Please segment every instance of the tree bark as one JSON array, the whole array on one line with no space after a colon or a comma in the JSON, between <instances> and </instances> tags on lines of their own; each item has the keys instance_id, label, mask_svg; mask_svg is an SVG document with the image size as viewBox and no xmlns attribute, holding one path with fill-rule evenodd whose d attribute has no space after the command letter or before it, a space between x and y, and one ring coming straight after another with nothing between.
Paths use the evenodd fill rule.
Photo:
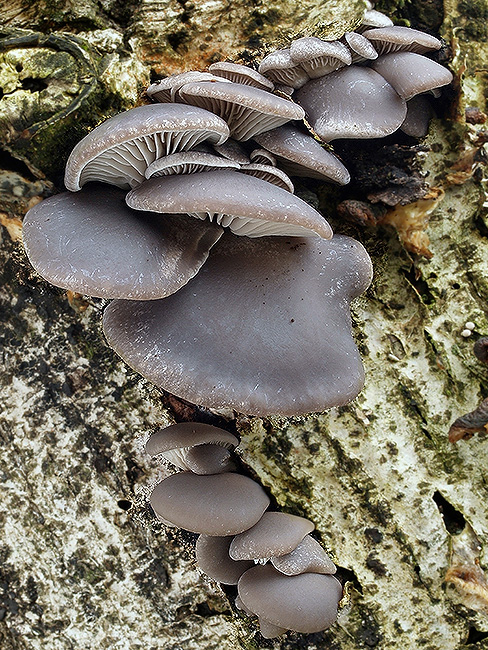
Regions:
<instances>
[{"instance_id":1,"label":"tree bark","mask_svg":"<svg viewBox=\"0 0 488 650\"><path fill-rule=\"evenodd\" d=\"M445 103L444 116L433 121L422 153L409 163L414 177L420 165L431 190L407 205L382 209L380 226L344 224L330 206L349 199L365 199L364 188L346 189L340 196L317 183L300 191L319 204L336 229L361 239L372 257L376 274L370 290L353 304L354 331L366 369L366 388L351 405L300 419L236 417L242 461L284 511L309 517L338 567L348 595L337 624L322 635L290 635L265 643L251 620L234 610L232 589L223 590L200 575L193 562L193 535L157 524L147 504L148 493L163 471L143 455L146 432L181 415L181 403L162 394L125 366L104 343L99 320L106 302L56 290L40 279L28 265L21 244L21 220L28 208L61 187L63 166L73 145L99 121L140 101L150 77L204 67L218 58L249 61L298 34L328 35L358 25L362 2L198 2L145 0L88 2L1 0L0 136L3 153L0 174L2 356L0 404L1 569L0 644L5 650L126 649L287 648L477 650L488 647L488 498L488 439L482 422L472 437L448 442L453 421L476 408L488 394L488 368L471 353L475 338L488 333L488 216L483 182L488 58L486 43L487 0L430 2L387 0L376 6L402 23L442 32L456 81ZM461 336L468 321L475 323L472 336Z\"/></svg>"}]
</instances>

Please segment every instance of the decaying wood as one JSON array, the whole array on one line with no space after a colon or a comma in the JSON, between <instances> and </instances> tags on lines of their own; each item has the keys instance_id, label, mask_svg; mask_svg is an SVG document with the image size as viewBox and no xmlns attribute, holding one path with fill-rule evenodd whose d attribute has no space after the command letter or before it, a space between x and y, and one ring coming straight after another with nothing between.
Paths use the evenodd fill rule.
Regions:
<instances>
[{"instance_id":1,"label":"decaying wood","mask_svg":"<svg viewBox=\"0 0 488 650\"><path fill-rule=\"evenodd\" d=\"M452 444L447 437L452 423L477 408L488 393L488 368L472 354L473 339L488 334L488 230L484 159L488 53L485 45L488 2L381 2L381 8L424 28L440 28L457 81L415 158L431 194L414 200L432 202L402 207L382 204L381 218L351 225L336 217L332 206L348 201L358 214L369 213L367 195L335 194L317 182L301 189L304 196L319 204L336 229L361 239L374 259L374 285L354 305L354 330L366 367L366 388L350 406L291 420L237 417L241 459L283 510L311 518L346 583L347 598L338 624L326 633L309 637L292 634L265 644L251 620L234 612L231 589L224 592L198 574L192 559L193 536L156 523L147 505L147 495L162 472L143 455L143 439L155 425L203 413L155 390L121 363L104 344L99 321L105 302L55 290L40 279L28 266L19 241L22 217L29 206L60 188L63 165L73 144L100 120L139 101L150 77L205 65L220 57L248 61L296 33L329 33L333 14L338 15L341 27L357 24L361 2L188 2L155 0L67 2L1 0L0 135L3 154L0 181L2 351L0 428L2 505L0 509L0 645L4 650L127 649L297 648L451 650L488 648L487 590L488 508L488 437L482 432ZM467 320L476 324L472 338L460 336Z\"/></svg>"}]
</instances>

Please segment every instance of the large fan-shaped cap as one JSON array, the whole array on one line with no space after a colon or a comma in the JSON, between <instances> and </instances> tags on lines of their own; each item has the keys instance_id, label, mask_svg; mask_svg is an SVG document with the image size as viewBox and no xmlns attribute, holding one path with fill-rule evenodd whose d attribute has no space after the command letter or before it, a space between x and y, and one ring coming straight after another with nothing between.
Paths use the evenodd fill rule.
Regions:
<instances>
[{"instance_id":1,"label":"large fan-shaped cap","mask_svg":"<svg viewBox=\"0 0 488 650\"><path fill-rule=\"evenodd\" d=\"M172 524L189 531L212 536L223 536L236 535L253 526L259 520L269 504L269 499L261 486L250 478L241 474L227 473L202 476L189 472L181 472L165 479L157 485L151 496L150 502L156 514Z\"/></svg>"},{"instance_id":2,"label":"large fan-shaped cap","mask_svg":"<svg viewBox=\"0 0 488 650\"><path fill-rule=\"evenodd\" d=\"M366 30L362 36L369 40L376 50L381 55L393 52L404 51L414 52L420 54L430 51L440 49L442 45L441 41L435 37L422 31L401 26L391 26L381 28Z\"/></svg>"},{"instance_id":3,"label":"large fan-shaped cap","mask_svg":"<svg viewBox=\"0 0 488 650\"><path fill-rule=\"evenodd\" d=\"M101 181L127 189L137 186L143 181L146 168L156 159L175 152L190 149L204 140L219 144L226 140L229 134L227 123L215 114L197 107L187 107L177 104L154 105L141 106L119 114L107 120L92 131L76 145L68 159L65 175L65 184L68 190L77 191L88 181Z\"/></svg>"},{"instance_id":4,"label":"large fan-shaped cap","mask_svg":"<svg viewBox=\"0 0 488 650\"><path fill-rule=\"evenodd\" d=\"M270 565L252 567L242 575L238 583L238 595L245 607L263 619L279 627L307 634L325 630L335 622L339 602L342 596L342 586L334 576L310 573L293 576L286 576L280 573Z\"/></svg>"},{"instance_id":5,"label":"large fan-shaped cap","mask_svg":"<svg viewBox=\"0 0 488 650\"><path fill-rule=\"evenodd\" d=\"M387 80L397 93L407 101L418 94L430 91L448 84L452 81L453 75L447 68L424 56L411 52L395 52L380 57L371 64L374 70Z\"/></svg>"},{"instance_id":6,"label":"large fan-shaped cap","mask_svg":"<svg viewBox=\"0 0 488 650\"><path fill-rule=\"evenodd\" d=\"M169 215L164 221L154 215L137 213L126 206L124 190L104 185L88 185L78 193L63 193L50 198L37 205L28 212L23 222L23 236L25 249L32 264L43 277L56 286L92 296L107 298L126 298L136 300L146 300L164 297L178 290L195 275L207 258L209 250L222 234L222 229L209 223L191 222L179 215Z\"/></svg>"},{"instance_id":7,"label":"large fan-shaped cap","mask_svg":"<svg viewBox=\"0 0 488 650\"><path fill-rule=\"evenodd\" d=\"M129 365L158 386L193 403L213 408L229 407L241 412L263 416L273 414L293 415L317 411L344 404L356 396L363 384L363 369L351 333L349 300L365 290L371 279L371 262L363 247L351 238L338 236L331 240L270 238L258 239L238 238L228 234L216 245L203 268L191 282L177 293L161 301L141 303L114 300L106 309L104 315L104 330L109 343Z\"/></svg>"},{"instance_id":8,"label":"large fan-shaped cap","mask_svg":"<svg viewBox=\"0 0 488 650\"><path fill-rule=\"evenodd\" d=\"M341 69L326 76L309 82L296 93L296 99L305 109L307 117L318 136L326 142L339 138L374 138L383 137L396 131L405 119L406 111L406 103L382 76L373 70L355 65Z\"/></svg>"},{"instance_id":9,"label":"large fan-shaped cap","mask_svg":"<svg viewBox=\"0 0 488 650\"><path fill-rule=\"evenodd\" d=\"M350 179L349 172L336 156L324 148L311 136L305 133L295 126L286 125L256 136L256 142L279 158L280 166L291 175L333 181L342 185L347 184Z\"/></svg>"},{"instance_id":10,"label":"large fan-shaped cap","mask_svg":"<svg viewBox=\"0 0 488 650\"><path fill-rule=\"evenodd\" d=\"M274 88L274 85L271 81L255 70L246 66L230 62L217 62L209 66L209 71L217 76L225 78L233 82L257 87L258 88L272 92Z\"/></svg>"},{"instance_id":11,"label":"large fan-shaped cap","mask_svg":"<svg viewBox=\"0 0 488 650\"><path fill-rule=\"evenodd\" d=\"M197 82L186 84L180 88L179 93L180 100L186 103L201 107L210 111L221 117L228 123L232 137L241 141L247 140L264 131L275 128L291 120L303 119L304 115L303 109L292 101L284 99L264 90L247 85L221 81L217 82Z\"/></svg>"},{"instance_id":12,"label":"large fan-shaped cap","mask_svg":"<svg viewBox=\"0 0 488 650\"><path fill-rule=\"evenodd\" d=\"M347 47L343 44L337 41L325 41L316 37L303 37L292 42L290 49L290 56L293 62L300 65L307 73L311 79L317 78L328 74L346 65L350 65L352 60L351 55Z\"/></svg>"},{"instance_id":13,"label":"large fan-shaped cap","mask_svg":"<svg viewBox=\"0 0 488 650\"><path fill-rule=\"evenodd\" d=\"M129 206L138 210L166 213L187 213L202 219L208 218L228 227L236 234L256 237L272 235L315 236L329 238L333 235L329 225L317 211L305 202L287 191L258 178L235 171L224 170L194 174L152 178L127 195L126 200Z\"/></svg>"}]
</instances>

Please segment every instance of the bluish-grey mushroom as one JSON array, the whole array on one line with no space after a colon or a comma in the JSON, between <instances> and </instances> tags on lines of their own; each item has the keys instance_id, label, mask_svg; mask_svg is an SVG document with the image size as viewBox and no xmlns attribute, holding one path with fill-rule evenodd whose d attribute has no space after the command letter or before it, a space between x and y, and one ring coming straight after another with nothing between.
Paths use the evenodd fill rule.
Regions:
<instances>
[{"instance_id":1,"label":"bluish-grey mushroom","mask_svg":"<svg viewBox=\"0 0 488 650\"><path fill-rule=\"evenodd\" d=\"M188 531L213 536L226 536L238 534L251 527L259 520L269 504L269 499L261 486L250 478L236 473L224 473L209 475L198 475L191 472L180 472L165 479L156 486L150 498L150 503L154 510L162 519Z\"/></svg>"},{"instance_id":2,"label":"bluish-grey mushroom","mask_svg":"<svg viewBox=\"0 0 488 650\"><path fill-rule=\"evenodd\" d=\"M311 78L300 64L294 62L291 58L289 47L284 49L276 50L265 56L259 66L259 72L270 79L276 84L289 87L296 89L304 85Z\"/></svg>"},{"instance_id":3,"label":"bluish-grey mushroom","mask_svg":"<svg viewBox=\"0 0 488 650\"><path fill-rule=\"evenodd\" d=\"M300 236L331 238L332 231L328 223L317 211L304 201L285 190L253 176L231 170L221 170L194 174L152 178L127 194L126 201L129 206L137 210L163 213L179 213L188 214L199 219L208 219L229 228L233 233L250 237L272 236Z\"/></svg>"},{"instance_id":4,"label":"bluish-grey mushroom","mask_svg":"<svg viewBox=\"0 0 488 650\"><path fill-rule=\"evenodd\" d=\"M338 580L330 575L307 573L287 577L268 564L263 566L255 566L244 573L238 581L238 594L244 606L262 619L279 628L288 629L307 634L325 630L335 622L339 602L342 596L342 587Z\"/></svg>"},{"instance_id":5,"label":"bluish-grey mushroom","mask_svg":"<svg viewBox=\"0 0 488 650\"><path fill-rule=\"evenodd\" d=\"M161 388L193 403L212 408L232 408L240 412L263 416L272 414L293 415L318 411L347 403L357 395L363 384L363 369L351 332L349 301L365 290L371 279L371 261L362 246L349 237L335 236L332 240L284 238L251 239L224 234L195 278L177 293L163 300L147 302L113 301L104 312L104 331L110 345L133 368Z\"/></svg>"},{"instance_id":6,"label":"bluish-grey mushroom","mask_svg":"<svg viewBox=\"0 0 488 650\"><path fill-rule=\"evenodd\" d=\"M200 535L196 544L196 557L199 568L210 578L224 584L231 585L235 585L243 573L254 565L253 560L233 560L229 555L229 546L234 538L233 536L221 537L204 535Z\"/></svg>"},{"instance_id":7,"label":"bluish-grey mushroom","mask_svg":"<svg viewBox=\"0 0 488 650\"><path fill-rule=\"evenodd\" d=\"M135 300L149 300L166 296L178 290L196 274L207 258L210 249L220 237L223 231L219 226L205 222L188 221L184 216L168 214L164 221L155 215L138 213L125 204L125 192L118 188L100 184L90 184L77 193L61 193L38 204L27 213L23 223L23 241L29 260L41 276L56 286L92 296L104 298L125 298Z\"/></svg>"},{"instance_id":8,"label":"bluish-grey mushroom","mask_svg":"<svg viewBox=\"0 0 488 650\"><path fill-rule=\"evenodd\" d=\"M391 26L375 29L371 29L363 33L363 37L369 41L374 47L378 54L382 55L393 52L404 51L408 51L422 54L440 49L442 44L440 40L433 36L421 31L401 26Z\"/></svg>"},{"instance_id":9,"label":"bluish-grey mushroom","mask_svg":"<svg viewBox=\"0 0 488 650\"><path fill-rule=\"evenodd\" d=\"M328 74L344 66L351 64L352 59L348 47L338 41L326 41L316 37L303 37L292 42L290 46L290 57L294 64L300 65L306 72L311 80Z\"/></svg>"},{"instance_id":10,"label":"bluish-grey mushroom","mask_svg":"<svg viewBox=\"0 0 488 650\"><path fill-rule=\"evenodd\" d=\"M392 133L400 127L406 116L406 104L392 86L375 70L355 65L350 65L319 79L310 81L295 93L296 100L304 107L308 119L317 135L326 142L341 138L365 139L383 137ZM378 60L371 65L376 66Z\"/></svg>"},{"instance_id":11,"label":"bluish-grey mushroom","mask_svg":"<svg viewBox=\"0 0 488 650\"><path fill-rule=\"evenodd\" d=\"M169 155L158 159L149 165L145 172L145 177L148 179L155 176L167 176L179 174L187 174L220 169L240 169L239 164L224 157L198 151L188 151Z\"/></svg>"},{"instance_id":12,"label":"bluish-grey mushroom","mask_svg":"<svg viewBox=\"0 0 488 650\"><path fill-rule=\"evenodd\" d=\"M138 107L119 114L107 120L93 130L75 146L67 161L65 176L65 184L68 190L77 191L88 181L100 181L116 185L124 189L135 187L143 181L145 170L155 160L169 154L190 149L205 140L217 144L226 140L229 134L229 128L224 120L210 112L197 107L184 107L178 104L152 104Z\"/></svg>"},{"instance_id":13,"label":"bluish-grey mushroom","mask_svg":"<svg viewBox=\"0 0 488 650\"><path fill-rule=\"evenodd\" d=\"M209 65L209 71L215 75L229 80L233 82L253 86L271 92L273 91L274 85L272 82L257 71L247 66L242 65L230 62L217 62Z\"/></svg>"},{"instance_id":14,"label":"bluish-grey mushroom","mask_svg":"<svg viewBox=\"0 0 488 650\"><path fill-rule=\"evenodd\" d=\"M309 535L306 535L296 548L287 554L270 558L271 562L276 569L286 575L296 575L310 572L314 573L333 574L336 572L336 567L328 555L316 540Z\"/></svg>"}]
</instances>

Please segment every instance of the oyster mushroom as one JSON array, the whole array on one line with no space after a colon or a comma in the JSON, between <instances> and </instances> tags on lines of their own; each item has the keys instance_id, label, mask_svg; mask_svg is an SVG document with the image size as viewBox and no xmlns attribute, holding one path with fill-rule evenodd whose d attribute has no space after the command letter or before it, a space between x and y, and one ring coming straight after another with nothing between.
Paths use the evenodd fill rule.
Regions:
<instances>
[{"instance_id":1,"label":"oyster mushroom","mask_svg":"<svg viewBox=\"0 0 488 650\"><path fill-rule=\"evenodd\" d=\"M231 170L221 170L194 174L160 177L150 179L134 190L128 193L126 201L129 206L137 210L165 213L180 213L189 214L200 219L209 219L229 228L236 234L251 237L259 237L267 235L302 236L330 238L333 234L330 226L316 210L299 198L291 195L290 192L253 176Z\"/></svg>"},{"instance_id":2,"label":"oyster mushroom","mask_svg":"<svg viewBox=\"0 0 488 650\"><path fill-rule=\"evenodd\" d=\"M336 236L332 240L284 238L249 239L230 235L223 236L196 277L177 293L163 300L147 302L113 301L104 312L104 331L110 345L133 368L161 388L193 403L212 408L232 408L240 412L262 416L272 414L297 415L345 404L356 396L363 384L363 371L358 352L351 335L349 301L366 289L371 279L371 262L362 245L347 237Z\"/></svg>"},{"instance_id":3,"label":"oyster mushroom","mask_svg":"<svg viewBox=\"0 0 488 650\"><path fill-rule=\"evenodd\" d=\"M254 525L261 517L269 504L269 499L260 485L248 477L234 473L224 473L209 475L198 475L191 472L180 472L165 479L158 484L151 495L150 502L156 514L172 524L189 531L212 536L226 536L239 534Z\"/></svg>"},{"instance_id":4,"label":"oyster mushroom","mask_svg":"<svg viewBox=\"0 0 488 650\"><path fill-rule=\"evenodd\" d=\"M326 142L340 138L365 139L383 137L392 133L400 127L406 116L406 104L390 84L386 82L382 75L371 69L355 65L351 65L318 79L310 81L295 93L297 101L304 107L308 119L317 135ZM374 67L378 62L372 62Z\"/></svg>"},{"instance_id":5,"label":"oyster mushroom","mask_svg":"<svg viewBox=\"0 0 488 650\"><path fill-rule=\"evenodd\" d=\"M23 240L25 249L31 263L41 276L56 286L92 296L104 298L123 298L135 300L149 300L166 296L178 290L194 276L208 257L208 252L223 233L222 228L206 222L187 223L188 219L180 215L168 214L164 221L151 214L142 214L130 209L125 202L125 191L115 187L91 184L77 193L61 193L38 204L27 213L23 223Z\"/></svg>"},{"instance_id":6,"label":"oyster mushroom","mask_svg":"<svg viewBox=\"0 0 488 650\"><path fill-rule=\"evenodd\" d=\"M78 191L88 181L99 181L116 185L124 189L135 187L143 181L146 168L156 159L175 152L189 149L206 140L218 145L227 139L229 132L226 122L216 115L197 107L183 107L177 104L152 104L138 107L119 114L107 120L93 130L75 146L68 159L65 174L65 185L69 191Z\"/></svg>"}]
</instances>

